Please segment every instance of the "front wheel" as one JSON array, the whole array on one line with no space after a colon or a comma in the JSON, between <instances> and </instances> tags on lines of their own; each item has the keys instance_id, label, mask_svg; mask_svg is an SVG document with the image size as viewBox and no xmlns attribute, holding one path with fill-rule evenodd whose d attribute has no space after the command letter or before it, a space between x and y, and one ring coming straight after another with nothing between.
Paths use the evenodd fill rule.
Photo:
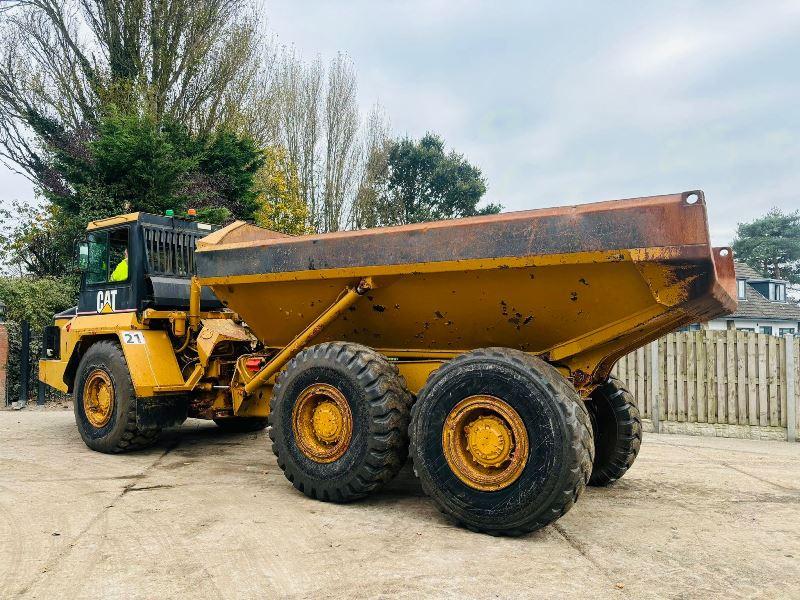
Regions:
<instances>
[{"instance_id":1,"label":"front wheel","mask_svg":"<svg viewBox=\"0 0 800 600\"><path fill-rule=\"evenodd\" d=\"M572 507L588 481L594 452L591 427L585 406L573 387L556 369L544 361L520 351L502 348L487 348L466 353L446 363L430 377L413 408L410 430L410 446L415 470L425 491L443 512L470 529L496 535L522 535L552 523Z\"/></svg>"},{"instance_id":2,"label":"front wheel","mask_svg":"<svg viewBox=\"0 0 800 600\"><path fill-rule=\"evenodd\" d=\"M136 413L136 397L126 361L118 343L104 340L93 344L84 355L79 363L74 390L74 413L77 426L83 440L89 448L102 453L118 453L145 448L156 441L160 433L160 428L143 429L137 426Z\"/></svg>"}]
</instances>

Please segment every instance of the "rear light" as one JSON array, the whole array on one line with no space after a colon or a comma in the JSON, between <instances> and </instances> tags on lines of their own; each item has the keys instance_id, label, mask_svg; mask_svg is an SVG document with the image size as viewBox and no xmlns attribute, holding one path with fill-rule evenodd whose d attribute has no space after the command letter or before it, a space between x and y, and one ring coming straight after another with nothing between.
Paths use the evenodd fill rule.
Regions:
<instances>
[{"instance_id":1,"label":"rear light","mask_svg":"<svg viewBox=\"0 0 800 600\"><path fill-rule=\"evenodd\" d=\"M246 359L245 364L246 370L252 373L256 373L261 370L264 363L264 359L260 357L253 357Z\"/></svg>"}]
</instances>

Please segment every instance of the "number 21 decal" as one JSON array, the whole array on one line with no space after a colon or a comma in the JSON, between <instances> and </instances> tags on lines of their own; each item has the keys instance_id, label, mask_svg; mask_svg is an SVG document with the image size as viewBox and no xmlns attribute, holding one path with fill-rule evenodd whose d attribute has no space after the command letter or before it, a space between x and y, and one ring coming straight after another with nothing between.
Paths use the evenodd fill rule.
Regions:
<instances>
[{"instance_id":1,"label":"number 21 decal","mask_svg":"<svg viewBox=\"0 0 800 600\"><path fill-rule=\"evenodd\" d=\"M122 333L123 340L125 344L144 344L145 342L144 337L142 333L137 331L126 331Z\"/></svg>"}]
</instances>

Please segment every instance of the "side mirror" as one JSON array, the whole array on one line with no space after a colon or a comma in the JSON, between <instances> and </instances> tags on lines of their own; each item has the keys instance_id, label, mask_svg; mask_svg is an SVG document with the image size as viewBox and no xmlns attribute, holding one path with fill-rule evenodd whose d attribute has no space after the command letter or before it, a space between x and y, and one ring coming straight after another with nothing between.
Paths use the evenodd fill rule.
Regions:
<instances>
[{"instance_id":1,"label":"side mirror","mask_svg":"<svg viewBox=\"0 0 800 600\"><path fill-rule=\"evenodd\" d=\"M82 273L88 270L89 264L89 246L88 242L82 242L77 244L76 261L76 269Z\"/></svg>"}]
</instances>

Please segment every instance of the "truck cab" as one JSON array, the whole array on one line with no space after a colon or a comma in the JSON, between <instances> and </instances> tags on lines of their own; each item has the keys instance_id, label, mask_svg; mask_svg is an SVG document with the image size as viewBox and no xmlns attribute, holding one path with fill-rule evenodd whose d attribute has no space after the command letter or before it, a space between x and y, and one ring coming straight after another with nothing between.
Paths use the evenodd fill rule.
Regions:
<instances>
[{"instance_id":1,"label":"truck cab","mask_svg":"<svg viewBox=\"0 0 800 600\"><path fill-rule=\"evenodd\" d=\"M191 277L194 273L194 253L197 241L215 229L212 225L173 217L142 213L132 213L88 223L86 238L78 245L78 264L82 274L81 285L76 313L82 315L133 312L141 312L149 308L167 309L188 307ZM208 288L203 299L206 307L221 306Z\"/></svg>"},{"instance_id":2,"label":"truck cab","mask_svg":"<svg viewBox=\"0 0 800 600\"><path fill-rule=\"evenodd\" d=\"M215 226L186 219L136 212L88 223L85 238L77 244L77 265L82 275L77 306L54 316L54 325L45 328L39 378L46 384L74 396L76 420L85 442L94 449L113 453L151 444L162 427L178 425L189 416L212 418L253 426L253 421L233 417L229 390L213 384L223 374L230 378L232 358L252 347L255 338L247 333L235 314L225 308L209 288L193 287L196 242L215 230ZM203 319L210 322L205 334L211 343L205 347L202 370L199 366L197 340ZM225 332L216 336L210 332L224 323ZM254 421L259 427L266 424L265 414ZM189 310L194 302L194 314L190 324ZM221 351L215 345L228 343ZM201 376L211 377L201 384Z\"/></svg>"}]
</instances>

